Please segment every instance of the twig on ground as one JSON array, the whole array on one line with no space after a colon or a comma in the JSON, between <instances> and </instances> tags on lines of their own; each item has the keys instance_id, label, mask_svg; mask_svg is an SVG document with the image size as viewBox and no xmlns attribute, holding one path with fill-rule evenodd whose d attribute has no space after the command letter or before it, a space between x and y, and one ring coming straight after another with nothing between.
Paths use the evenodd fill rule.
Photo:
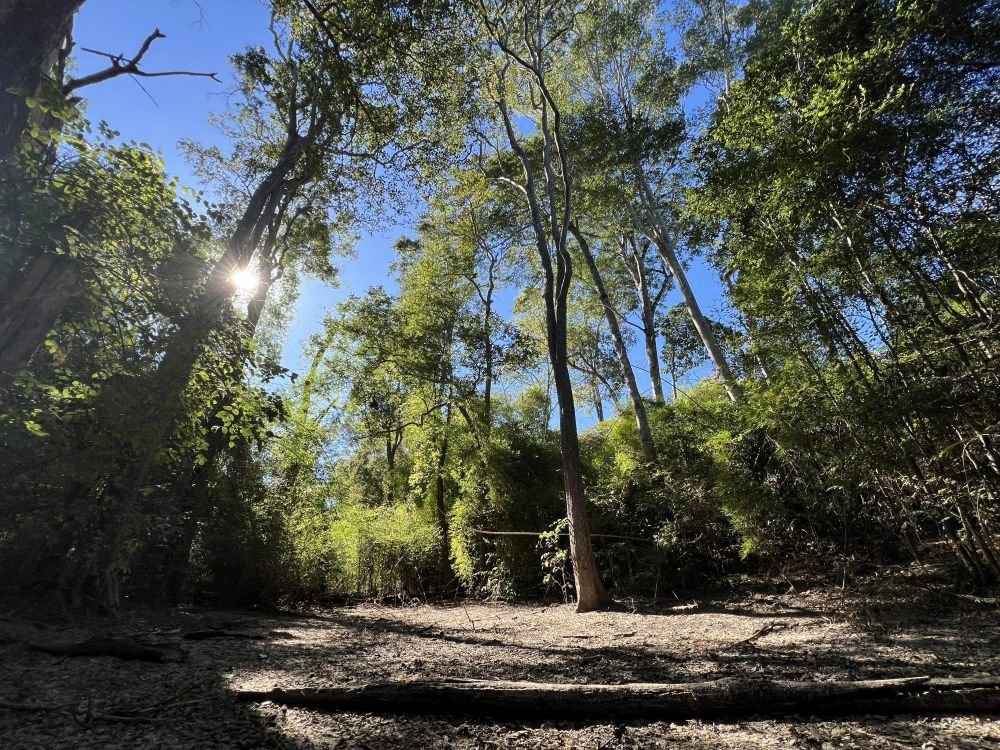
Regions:
<instances>
[{"instance_id":1,"label":"twig on ground","mask_svg":"<svg viewBox=\"0 0 1000 750\"><path fill-rule=\"evenodd\" d=\"M726 647L728 649L737 648L742 646L751 645L757 640L775 631L788 628L788 624L783 622L772 622L760 628L747 638L735 642Z\"/></svg>"}]
</instances>

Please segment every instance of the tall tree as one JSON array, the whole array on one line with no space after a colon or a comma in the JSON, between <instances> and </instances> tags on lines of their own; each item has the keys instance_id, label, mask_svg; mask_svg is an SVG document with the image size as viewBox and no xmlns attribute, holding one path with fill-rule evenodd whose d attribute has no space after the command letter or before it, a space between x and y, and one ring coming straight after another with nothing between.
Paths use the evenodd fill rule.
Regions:
<instances>
[{"instance_id":1,"label":"tall tree","mask_svg":"<svg viewBox=\"0 0 1000 750\"><path fill-rule=\"evenodd\" d=\"M480 2L476 9L490 51L495 54L491 96L501 120L504 136L522 171L519 179L503 176L527 204L535 245L544 276L543 291L548 349L559 406L560 441L578 611L585 612L606 607L610 602L600 577L592 545L583 479L575 406L567 353L567 298L573 274L573 263L568 244L573 206L572 178L559 106L548 85L547 75L554 53L573 24L575 11L563 3L538 0L514 0L498 2ZM512 108L526 104L542 144L540 166L527 150Z\"/></svg>"},{"instance_id":2,"label":"tall tree","mask_svg":"<svg viewBox=\"0 0 1000 750\"><path fill-rule=\"evenodd\" d=\"M679 233L668 205L677 206L681 190L674 170L684 145L685 129L682 101L683 91L677 67L666 50L665 37L654 26L656 4L645 0L631 0L625 3L611 2L593 4L582 18L574 50L578 62L573 73L575 85L586 92L590 102L584 124L595 144L612 144L590 157L596 174L604 176L605 189L619 193L622 210L630 217L632 228L650 238L679 290L694 325L732 400L737 400L742 392L693 290L678 253Z\"/></svg>"}]
</instances>

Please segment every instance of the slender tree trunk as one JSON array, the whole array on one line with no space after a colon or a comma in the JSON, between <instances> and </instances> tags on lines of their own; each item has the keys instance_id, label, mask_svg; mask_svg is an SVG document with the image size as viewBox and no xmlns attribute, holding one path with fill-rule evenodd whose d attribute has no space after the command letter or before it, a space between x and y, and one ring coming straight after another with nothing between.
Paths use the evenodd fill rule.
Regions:
<instances>
[{"instance_id":1,"label":"slender tree trunk","mask_svg":"<svg viewBox=\"0 0 1000 750\"><path fill-rule=\"evenodd\" d=\"M655 244L664 262L674 277L692 321L708 353L711 360L723 382L724 386L731 401L738 402L743 398L742 388L731 369L708 321L703 314L696 297L689 283L685 272L670 242L665 238L656 237Z\"/></svg>"},{"instance_id":2,"label":"slender tree trunk","mask_svg":"<svg viewBox=\"0 0 1000 750\"><path fill-rule=\"evenodd\" d=\"M548 352L559 405L560 440L570 539L570 548L577 594L577 612L587 612L608 607L611 601L601 581L591 540L587 512L574 399L568 364L567 329L567 298L572 278L572 261L566 246L571 214L571 191L568 158L562 147L558 111L544 86L543 67L540 63L541 45L531 48L535 63L518 62L531 72L543 94L539 124L543 139L543 166L548 208L544 212L535 185L535 170L532 160L521 145L504 95L499 96L498 104L507 138L521 165L524 179L521 188L528 204L536 247L544 274L543 297L545 309ZM554 162L557 158L560 164L561 177L556 174ZM556 194L558 189L562 195L561 203ZM548 121L551 106L553 122ZM503 48L506 41L497 39Z\"/></svg>"},{"instance_id":3,"label":"slender tree trunk","mask_svg":"<svg viewBox=\"0 0 1000 750\"><path fill-rule=\"evenodd\" d=\"M692 321L719 375L722 379L730 399L735 403L743 398L742 388L728 364L708 321L703 314L697 299L687 279L686 273L677 256L653 194L644 173L640 172L640 188L647 213L652 221L652 239L664 263L674 277Z\"/></svg>"},{"instance_id":4,"label":"slender tree trunk","mask_svg":"<svg viewBox=\"0 0 1000 750\"><path fill-rule=\"evenodd\" d=\"M605 608L610 604L610 599L602 584L593 550L586 504L574 400L571 381L566 360L566 347L565 326L561 332L555 331L554 347L550 345L550 355L559 406L560 439L571 551L577 595L577 612L587 612Z\"/></svg>"},{"instance_id":5,"label":"slender tree trunk","mask_svg":"<svg viewBox=\"0 0 1000 750\"><path fill-rule=\"evenodd\" d=\"M484 393L483 397L484 409L484 427L487 438L491 435L492 413L492 393L495 367L494 360L495 353L492 338L492 327L491 323L496 282L495 273L496 259L491 256L488 271L488 278L487 291L483 300L484 304L485 367L484 378Z\"/></svg>"},{"instance_id":6,"label":"slender tree trunk","mask_svg":"<svg viewBox=\"0 0 1000 750\"><path fill-rule=\"evenodd\" d=\"M640 253L634 237L622 234L619 248L621 259L632 277L639 299L643 338L649 374L656 405L664 405L665 401L658 348L655 315L657 305L665 293L667 287L666 280L654 298L651 293L647 268L645 263L649 242ZM628 250L629 246L632 250L631 256Z\"/></svg>"},{"instance_id":7,"label":"slender tree trunk","mask_svg":"<svg viewBox=\"0 0 1000 750\"><path fill-rule=\"evenodd\" d=\"M593 400L596 416L599 423L605 422L605 416L604 412L603 401L600 390L600 386L596 379L592 379L590 384L591 386Z\"/></svg>"},{"instance_id":8,"label":"slender tree trunk","mask_svg":"<svg viewBox=\"0 0 1000 750\"><path fill-rule=\"evenodd\" d=\"M647 411L638 386L618 319L617 313L610 301L602 276L588 242L576 224L572 222L570 229L576 239L589 271L607 320L617 355L631 400L645 460L650 463L656 461L656 450L649 424Z\"/></svg>"},{"instance_id":9,"label":"slender tree trunk","mask_svg":"<svg viewBox=\"0 0 1000 750\"><path fill-rule=\"evenodd\" d=\"M440 559L440 567L443 585L447 586L453 577L450 560L450 533L445 492L445 471L449 446L448 431L451 419L451 403L446 405L445 430L439 451L436 472L436 486L435 493L436 519L441 536Z\"/></svg>"},{"instance_id":10,"label":"slender tree trunk","mask_svg":"<svg viewBox=\"0 0 1000 750\"><path fill-rule=\"evenodd\" d=\"M664 405L665 401L657 342L657 336L655 324L655 311L648 296L648 289L646 285L645 275L643 275L642 305L643 337L650 379L656 405Z\"/></svg>"},{"instance_id":11,"label":"slender tree trunk","mask_svg":"<svg viewBox=\"0 0 1000 750\"><path fill-rule=\"evenodd\" d=\"M0 0L0 163L7 161L14 152L26 128L30 112L26 99L35 95L45 77L49 75L55 54L69 30L74 15L85 0Z\"/></svg>"}]
</instances>

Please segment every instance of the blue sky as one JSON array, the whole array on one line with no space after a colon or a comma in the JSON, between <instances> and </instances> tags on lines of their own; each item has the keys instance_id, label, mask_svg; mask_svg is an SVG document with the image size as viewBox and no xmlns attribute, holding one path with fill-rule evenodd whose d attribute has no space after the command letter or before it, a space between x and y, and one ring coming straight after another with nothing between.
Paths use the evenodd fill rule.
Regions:
<instances>
[{"instance_id":1,"label":"blue sky","mask_svg":"<svg viewBox=\"0 0 1000 750\"><path fill-rule=\"evenodd\" d=\"M224 111L233 80L228 57L252 44L267 44L270 40L267 5L261 0L86 0L75 24L78 75L104 68L105 59L81 51L84 47L110 53L132 56L150 33L158 27L167 37L156 42L145 58L143 68L151 72L178 69L217 73L222 84L204 78L172 77L134 80L125 76L80 91L87 99L88 115L93 121L105 120L126 139L147 143L162 154L168 170L188 186L201 187L176 146L182 138L225 146L225 139L209 124L210 113ZM304 282L283 357L285 366L298 370L302 363L302 343L318 329L325 310L350 293L362 293L370 286L381 284L392 287L388 274L394 240L407 231L405 227L388 225L373 236L365 235L357 247L357 258L341 261L340 288L334 290L312 281ZM691 269L690 280L707 314L716 314L722 296L716 274L698 261ZM637 348L632 357L643 390L649 390L644 354ZM667 300L668 305L679 301L676 291Z\"/></svg>"}]
</instances>

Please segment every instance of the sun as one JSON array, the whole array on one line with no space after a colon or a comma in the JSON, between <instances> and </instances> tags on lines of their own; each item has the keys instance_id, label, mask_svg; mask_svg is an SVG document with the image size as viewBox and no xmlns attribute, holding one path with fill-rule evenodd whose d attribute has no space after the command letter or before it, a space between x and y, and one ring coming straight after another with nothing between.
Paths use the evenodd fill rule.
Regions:
<instances>
[{"instance_id":1,"label":"sun","mask_svg":"<svg viewBox=\"0 0 1000 750\"><path fill-rule=\"evenodd\" d=\"M255 292L259 284L259 278L257 273L253 269L246 268L237 270L230 276L230 283L236 288L237 292L247 294Z\"/></svg>"}]
</instances>

